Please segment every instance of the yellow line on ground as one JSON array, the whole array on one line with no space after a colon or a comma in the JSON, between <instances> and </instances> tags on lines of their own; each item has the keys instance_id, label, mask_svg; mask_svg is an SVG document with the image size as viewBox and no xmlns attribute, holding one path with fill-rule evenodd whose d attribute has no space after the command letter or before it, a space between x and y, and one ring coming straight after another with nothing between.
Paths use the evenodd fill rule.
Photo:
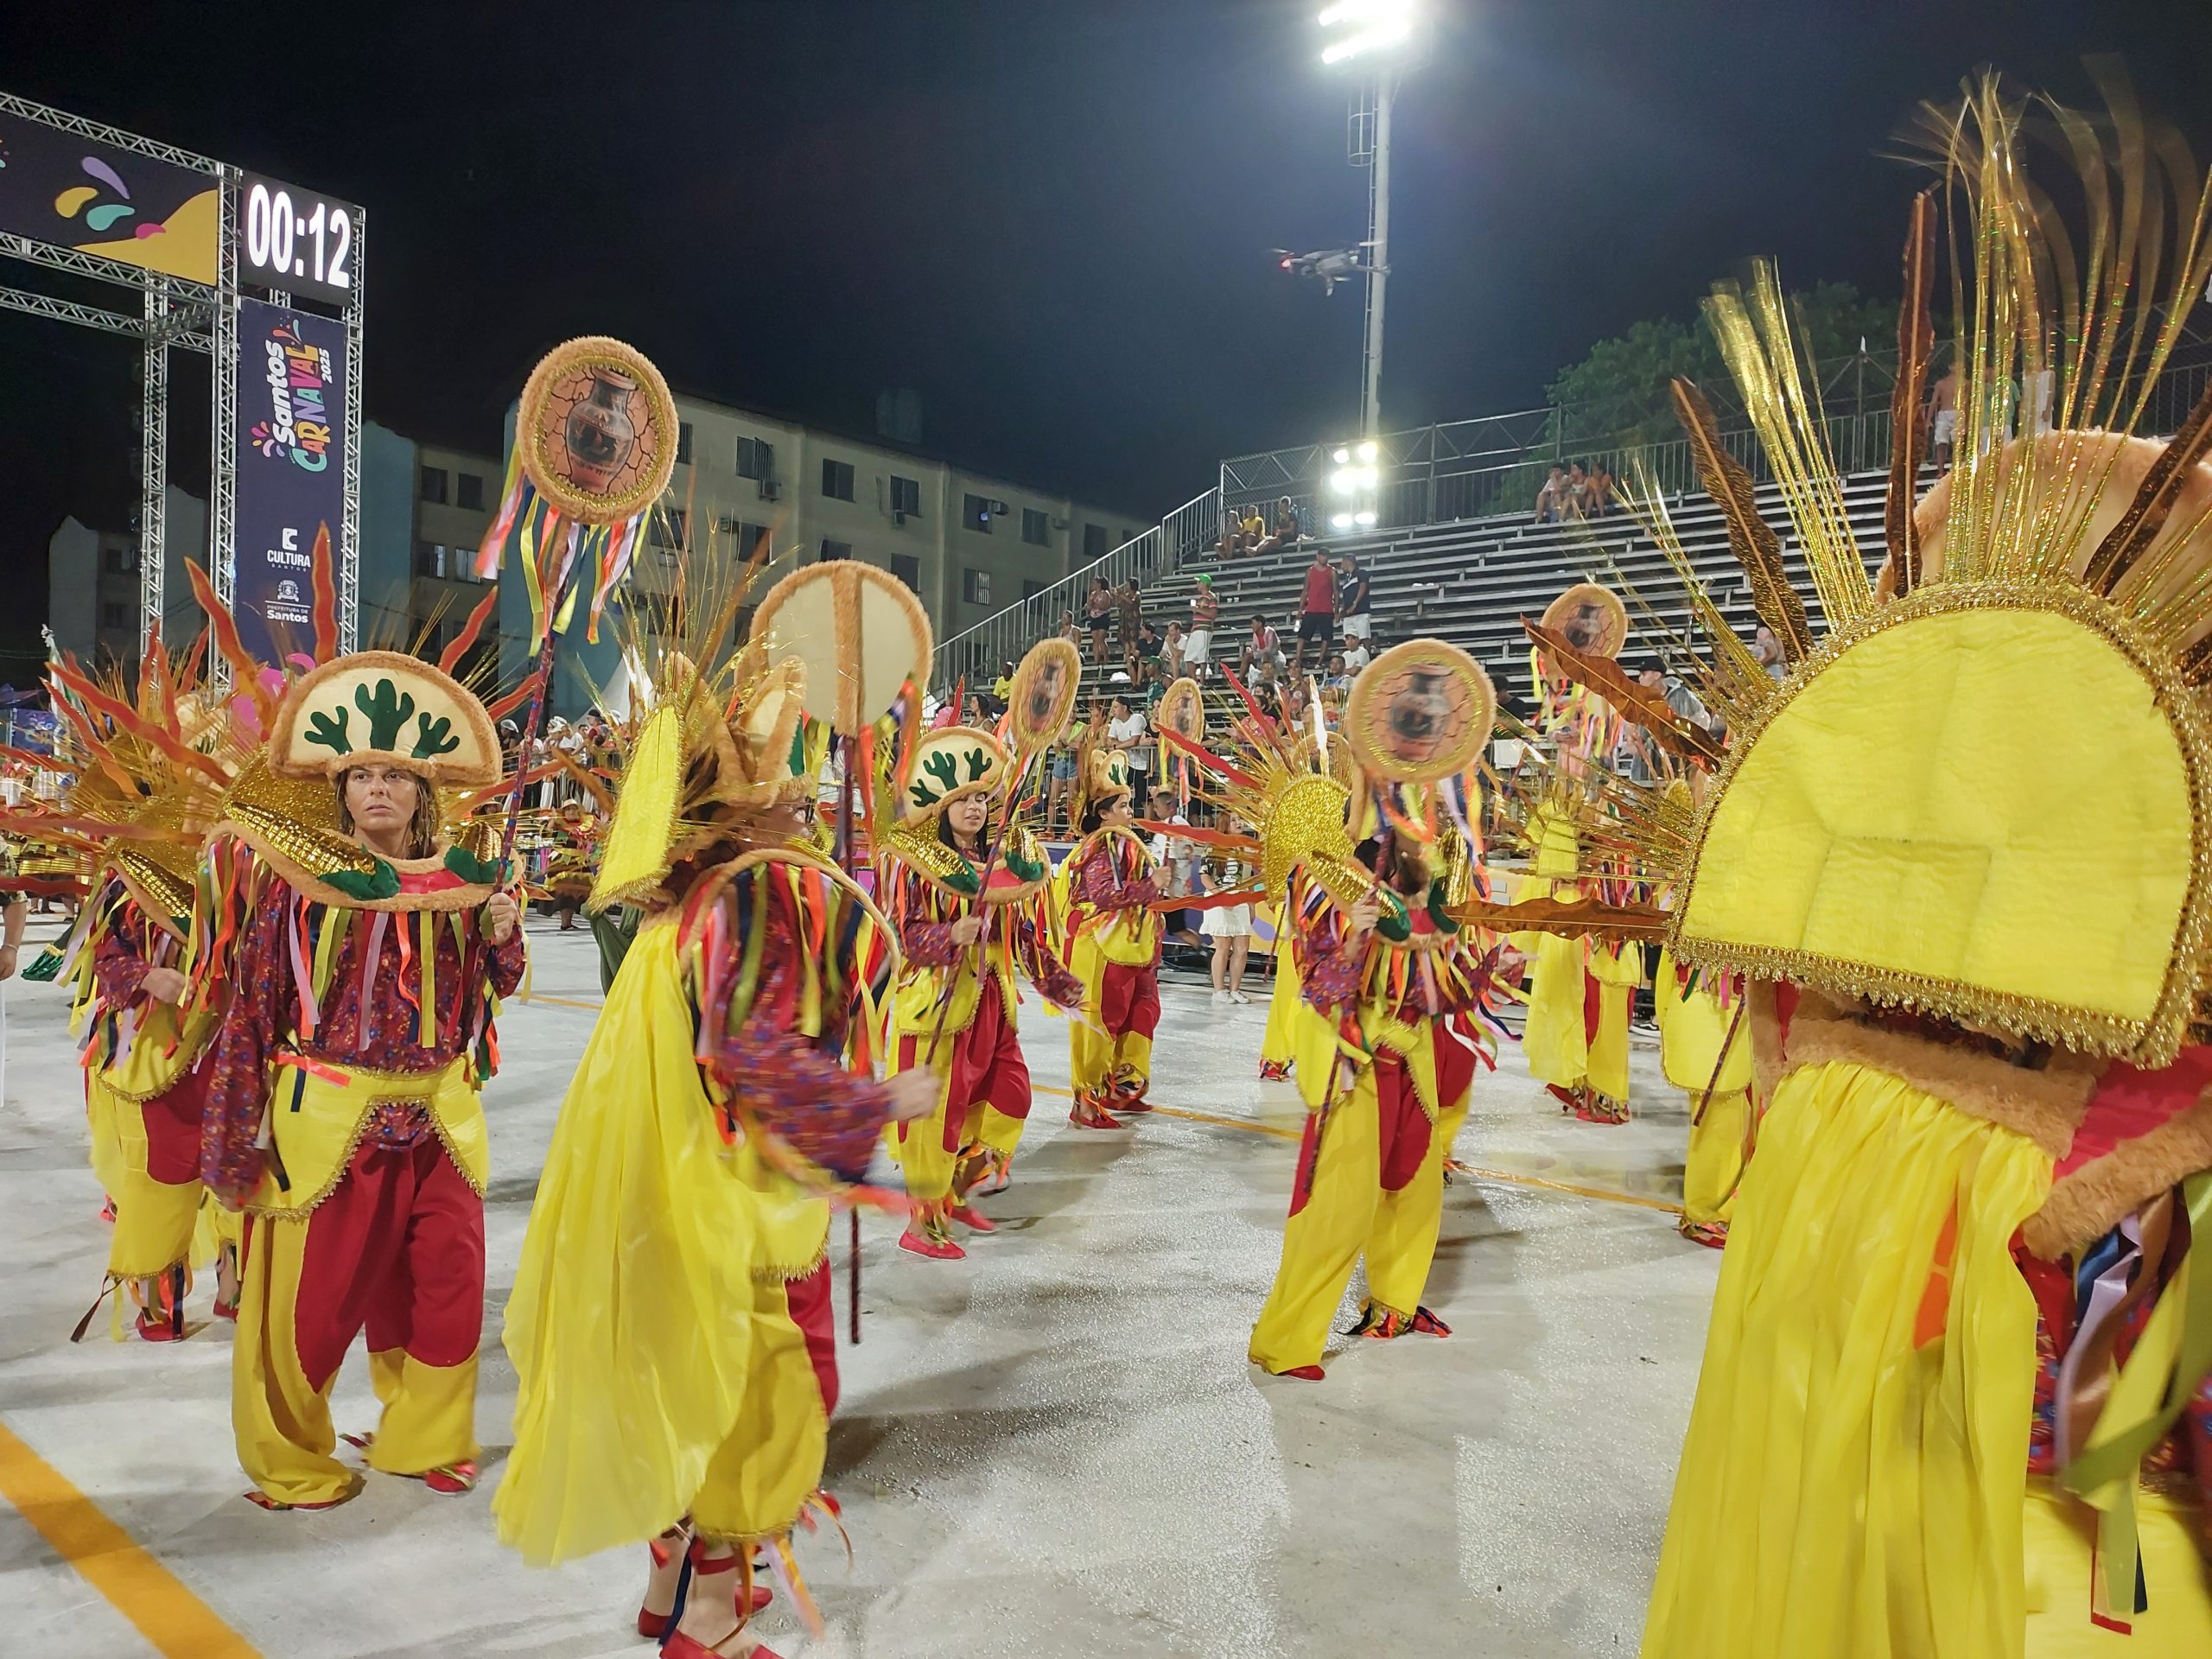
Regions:
<instances>
[{"instance_id":1,"label":"yellow line on ground","mask_svg":"<svg viewBox=\"0 0 2212 1659\"><path fill-rule=\"evenodd\" d=\"M1478 1179L1554 1192L1587 1198L1642 1207L1679 1216L1682 1206L1665 1200L1484 1166L1460 1166L1465 1172ZM1293 1141L1302 1139L1301 1128L1155 1104L1154 1114ZM594 1011L603 1004L536 995L530 1001ZM1033 1084L1033 1093L1072 1099L1071 1090L1052 1085Z\"/></svg>"},{"instance_id":2,"label":"yellow line on ground","mask_svg":"<svg viewBox=\"0 0 2212 1659\"><path fill-rule=\"evenodd\" d=\"M524 1003L544 1003L563 1007L596 1012L604 1007L603 1001L582 1001L541 994L534 994L526 998L518 998L518 1001Z\"/></svg>"},{"instance_id":3,"label":"yellow line on ground","mask_svg":"<svg viewBox=\"0 0 2212 1659\"><path fill-rule=\"evenodd\" d=\"M0 1423L0 1495L25 1517L54 1549L130 1622L163 1659L259 1659L258 1650L223 1621L103 1511L7 1427Z\"/></svg>"}]
</instances>

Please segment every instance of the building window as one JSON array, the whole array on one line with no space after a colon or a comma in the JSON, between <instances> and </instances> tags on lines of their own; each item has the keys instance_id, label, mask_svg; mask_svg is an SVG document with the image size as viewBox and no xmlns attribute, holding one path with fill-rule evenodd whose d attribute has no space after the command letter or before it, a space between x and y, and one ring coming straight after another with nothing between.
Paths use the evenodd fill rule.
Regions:
<instances>
[{"instance_id":1,"label":"building window","mask_svg":"<svg viewBox=\"0 0 2212 1659\"><path fill-rule=\"evenodd\" d=\"M988 569L971 567L963 569L963 598L968 603L987 606L992 604L991 579L992 573Z\"/></svg>"},{"instance_id":2,"label":"building window","mask_svg":"<svg viewBox=\"0 0 2212 1659\"><path fill-rule=\"evenodd\" d=\"M1044 593L1049 584L1033 580L1025 580L1022 584L1023 589L1022 598L1026 601Z\"/></svg>"},{"instance_id":3,"label":"building window","mask_svg":"<svg viewBox=\"0 0 2212 1659\"><path fill-rule=\"evenodd\" d=\"M677 464L690 464L692 458L693 428L690 423L679 421L679 429L677 458Z\"/></svg>"},{"instance_id":4,"label":"building window","mask_svg":"<svg viewBox=\"0 0 2212 1659\"><path fill-rule=\"evenodd\" d=\"M132 567L131 550L126 544L111 543L103 550L103 561L105 569L111 573L127 573Z\"/></svg>"},{"instance_id":5,"label":"building window","mask_svg":"<svg viewBox=\"0 0 2212 1659\"><path fill-rule=\"evenodd\" d=\"M459 472L456 475L456 505L462 509L481 511L484 506L484 480L481 475Z\"/></svg>"},{"instance_id":6,"label":"building window","mask_svg":"<svg viewBox=\"0 0 2212 1659\"><path fill-rule=\"evenodd\" d=\"M992 533L992 504L988 498L971 493L963 494L963 521L967 529L986 534Z\"/></svg>"},{"instance_id":7,"label":"building window","mask_svg":"<svg viewBox=\"0 0 2212 1659\"><path fill-rule=\"evenodd\" d=\"M1084 556L1086 563L1094 562L1105 556L1109 550L1107 543L1107 531L1105 526L1087 523L1084 528Z\"/></svg>"},{"instance_id":8,"label":"building window","mask_svg":"<svg viewBox=\"0 0 2212 1659\"><path fill-rule=\"evenodd\" d=\"M849 463L825 458L822 464L822 493L824 497L850 502L854 498L855 468Z\"/></svg>"},{"instance_id":9,"label":"building window","mask_svg":"<svg viewBox=\"0 0 2212 1659\"><path fill-rule=\"evenodd\" d=\"M730 538L731 550L738 557L749 559L753 556L764 537L772 537L770 526L742 521L734 515L722 515L717 518L715 527L718 533Z\"/></svg>"},{"instance_id":10,"label":"building window","mask_svg":"<svg viewBox=\"0 0 2212 1659\"><path fill-rule=\"evenodd\" d=\"M824 537L819 543L819 560L823 563L851 559L852 555L852 546L849 543Z\"/></svg>"},{"instance_id":11,"label":"building window","mask_svg":"<svg viewBox=\"0 0 2212 1659\"><path fill-rule=\"evenodd\" d=\"M1048 515L1045 512L1025 507L1022 511L1022 539L1027 543L1038 546L1048 546L1050 543Z\"/></svg>"},{"instance_id":12,"label":"building window","mask_svg":"<svg viewBox=\"0 0 2212 1659\"><path fill-rule=\"evenodd\" d=\"M681 548L687 545L688 522L685 509L662 509L652 513L650 538L654 544L664 548Z\"/></svg>"},{"instance_id":13,"label":"building window","mask_svg":"<svg viewBox=\"0 0 2212 1659\"><path fill-rule=\"evenodd\" d=\"M891 509L893 513L918 518L920 512L920 493L918 480L893 474L890 480Z\"/></svg>"},{"instance_id":14,"label":"building window","mask_svg":"<svg viewBox=\"0 0 2212 1659\"><path fill-rule=\"evenodd\" d=\"M889 561L890 572L912 592L919 593L920 562L918 556L906 555L892 555Z\"/></svg>"},{"instance_id":15,"label":"building window","mask_svg":"<svg viewBox=\"0 0 2212 1659\"><path fill-rule=\"evenodd\" d=\"M443 577L446 574L446 546L419 540L416 544L415 572L419 577Z\"/></svg>"},{"instance_id":16,"label":"building window","mask_svg":"<svg viewBox=\"0 0 2212 1659\"><path fill-rule=\"evenodd\" d=\"M773 448L771 444L755 438L741 437L737 443L736 476L766 481L773 476Z\"/></svg>"},{"instance_id":17,"label":"building window","mask_svg":"<svg viewBox=\"0 0 2212 1659\"><path fill-rule=\"evenodd\" d=\"M102 605L102 626L113 630L120 630L129 626L130 619L129 607L121 601L108 601Z\"/></svg>"},{"instance_id":18,"label":"building window","mask_svg":"<svg viewBox=\"0 0 2212 1659\"><path fill-rule=\"evenodd\" d=\"M435 504L445 504L448 498L448 474L443 468L424 466L420 470L420 498L423 501Z\"/></svg>"}]
</instances>

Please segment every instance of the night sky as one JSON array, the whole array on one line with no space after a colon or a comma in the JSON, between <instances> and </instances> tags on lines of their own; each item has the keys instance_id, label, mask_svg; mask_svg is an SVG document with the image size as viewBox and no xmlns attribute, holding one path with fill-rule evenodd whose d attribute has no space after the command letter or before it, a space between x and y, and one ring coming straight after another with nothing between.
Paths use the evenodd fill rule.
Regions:
<instances>
[{"instance_id":1,"label":"night sky","mask_svg":"<svg viewBox=\"0 0 2212 1659\"><path fill-rule=\"evenodd\" d=\"M611 332L645 348L679 388L868 433L880 389L918 391L927 449L1150 516L1202 490L1221 455L1335 435L1356 418L1360 301L1356 287L1324 298L1276 270L1266 250L1346 245L1363 233L1363 175L1344 164L1346 86L1316 63L1318 0L966 0L961 3L483 3L292 8L216 4L10 5L0 27L0 82L11 91L360 202L369 209L367 413L411 436L497 451L501 412L539 352L569 334ZM1881 155L1917 99L1947 97L1982 61L2088 104L2083 52L2124 53L2149 109L2179 121L2204 155L2212 45L2202 3L1968 4L1436 0L1432 50L1399 102L1385 420L1393 426L1537 404L1555 371L1641 317L1687 312L1709 281L1755 252L1779 255L1787 280L1844 279L1888 295L1912 172ZM0 314L0 556L43 575L44 540L64 511L119 525L136 493L128 445L137 361L131 345ZM205 370L179 365L176 478L205 487Z\"/></svg>"}]
</instances>

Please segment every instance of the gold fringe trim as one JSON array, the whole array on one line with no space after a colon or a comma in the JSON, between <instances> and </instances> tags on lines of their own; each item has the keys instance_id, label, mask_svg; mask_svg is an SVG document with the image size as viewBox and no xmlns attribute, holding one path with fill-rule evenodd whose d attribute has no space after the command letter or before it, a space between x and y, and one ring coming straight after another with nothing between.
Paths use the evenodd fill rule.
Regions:
<instances>
[{"instance_id":1,"label":"gold fringe trim","mask_svg":"<svg viewBox=\"0 0 2212 1659\"><path fill-rule=\"evenodd\" d=\"M763 1264L753 1268L752 1275L754 1282L766 1285L778 1284L787 1285L809 1277L829 1262L829 1248L826 1232L824 1242L810 1261L802 1266L795 1268Z\"/></svg>"}]
</instances>

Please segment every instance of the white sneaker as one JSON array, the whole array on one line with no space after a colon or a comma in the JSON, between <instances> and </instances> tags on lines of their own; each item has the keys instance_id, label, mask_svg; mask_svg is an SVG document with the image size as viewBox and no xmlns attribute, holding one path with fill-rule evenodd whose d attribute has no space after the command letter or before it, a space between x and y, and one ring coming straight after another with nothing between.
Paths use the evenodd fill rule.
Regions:
<instances>
[{"instance_id":1,"label":"white sneaker","mask_svg":"<svg viewBox=\"0 0 2212 1659\"><path fill-rule=\"evenodd\" d=\"M1231 1001L1230 994L1224 990L1217 989L1211 993L1212 1001L1217 1004L1226 1004Z\"/></svg>"},{"instance_id":2,"label":"white sneaker","mask_svg":"<svg viewBox=\"0 0 2212 1659\"><path fill-rule=\"evenodd\" d=\"M1239 990L1230 993L1230 1001L1239 1005L1249 1006L1254 999Z\"/></svg>"}]
</instances>

